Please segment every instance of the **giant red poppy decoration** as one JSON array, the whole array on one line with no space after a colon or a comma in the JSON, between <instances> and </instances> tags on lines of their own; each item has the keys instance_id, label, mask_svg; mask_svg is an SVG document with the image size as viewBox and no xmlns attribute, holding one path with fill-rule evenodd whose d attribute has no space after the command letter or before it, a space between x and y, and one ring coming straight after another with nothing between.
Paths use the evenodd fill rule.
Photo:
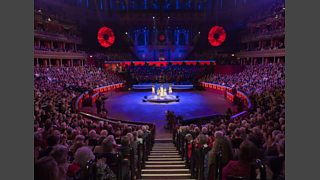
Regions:
<instances>
[{"instance_id":1,"label":"giant red poppy decoration","mask_svg":"<svg viewBox=\"0 0 320 180\"><path fill-rule=\"evenodd\" d=\"M209 42L211 45L216 47L219 46L225 41L226 37L226 33L223 27L219 26L213 26L210 31L208 35L208 38Z\"/></svg>"},{"instance_id":2,"label":"giant red poppy decoration","mask_svg":"<svg viewBox=\"0 0 320 180\"><path fill-rule=\"evenodd\" d=\"M165 38L165 34L161 33L159 36L159 41L161 42L165 41L166 37Z\"/></svg>"},{"instance_id":3,"label":"giant red poppy decoration","mask_svg":"<svg viewBox=\"0 0 320 180\"><path fill-rule=\"evenodd\" d=\"M98 41L100 44L102 46L106 48L110 47L114 42L115 40L115 36L112 30L113 29L111 29L107 27L101 27L98 32L98 36L97 37Z\"/></svg>"}]
</instances>

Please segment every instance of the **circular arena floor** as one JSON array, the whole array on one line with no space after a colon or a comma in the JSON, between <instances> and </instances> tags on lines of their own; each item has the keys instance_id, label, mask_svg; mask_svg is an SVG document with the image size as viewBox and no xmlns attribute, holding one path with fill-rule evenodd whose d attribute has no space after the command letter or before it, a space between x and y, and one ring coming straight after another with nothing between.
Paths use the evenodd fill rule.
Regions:
<instances>
[{"instance_id":1,"label":"circular arena floor","mask_svg":"<svg viewBox=\"0 0 320 180\"><path fill-rule=\"evenodd\" d=\"M115 92L109 95L107 101L106 99L104 105L108 112L108 117L118 119L155 123L157 128L157 138L163 138L168 136L168 133L163 128L166 124L165 115L167 110L174 111L176 115L182 115L183 119L187 119L218 114L224 114L230 106L233 110L235 107L225 99L223 93L218 91L210 90L205 91L190 91L174 92L173 95L179 96L181 102L174 102L167 104L159 104L148 102L143 102L142 99L146 96L151 95L151 92L138 92L134 91L122 92Z\"/></svg>"}]
</instances>

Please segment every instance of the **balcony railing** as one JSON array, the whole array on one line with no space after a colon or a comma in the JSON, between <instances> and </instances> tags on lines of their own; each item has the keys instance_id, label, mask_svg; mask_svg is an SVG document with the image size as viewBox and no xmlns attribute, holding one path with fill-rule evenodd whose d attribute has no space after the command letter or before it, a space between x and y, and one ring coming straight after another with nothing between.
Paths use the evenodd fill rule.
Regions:
<instances>
[{"instance_id":1,"label":"balcony railing","mask_svg":"<svg viewBox=\"0 0 320 180\"><path fill-rule=\"evenodd\" d=\"M87 54L84 52L79 51L75 52L68 52L50 51L38 50L34 50L34 58L43 58L60 59L83 59L87 58Z\"/></svg>"},{"instance_id":2,"label":"balcony railing","mask_svg":"<svg viewBox=\"0 0 320 180\"><path fill-rule=\"evenodd\" d=\"M258 57L256 58L263 57L278 57L285 56L285 48L280 49L265 50L255 51L246 51L237 53L236 56L241 58L252 57Z\"/></svg>"},{"instance_id":3,"label":"balcony railing","mask_svg":"<svg viewBox=\"0 0 320 180\"><path fill-rule=\"evenodd\" d=\"M285 35L285 28L280 28L282 29L273 30L275 31L264 32L256 33L248 35L243 36L243 38L241 40L242 44L243 43L249 42L256 41L264 39L270 39L276 37L280 37Z\"/></svg>"},{"instance_id":4,"label":"balcony railing","mask_svg":"<svg viewBox=\"0 0 320 180\"><path fill-rule=\"evenodd\" d=\"M34 37L37 38L49 40L59 41L66 42L81 44L82 43L82 39L81 38L69 35L53 33L39 30L34 30Z\"/></svg>"}]
</instances>

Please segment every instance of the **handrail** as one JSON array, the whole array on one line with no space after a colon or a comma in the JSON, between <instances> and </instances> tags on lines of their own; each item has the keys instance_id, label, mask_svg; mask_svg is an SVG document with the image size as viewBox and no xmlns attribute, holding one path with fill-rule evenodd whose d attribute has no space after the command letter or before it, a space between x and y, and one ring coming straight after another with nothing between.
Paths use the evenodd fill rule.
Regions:
<instances>
[{"instance_id":1,"label":"handrail","mask_svg":"<svg viewBox=\"0 0 320 180\"><path fill-rule=\"evenodd\" d=\"M243 103L245 104L247 109L232 116L231 115L231 119L233 119L241 115L242 115L246 114L248 109L250 109L252 108L252 104L250 100L246 94L238 90L236 96L245 102ZM201 85L206 88L211 88L216 90L223 91L223 92L227 91L227 92L232 90L232 88L226 86L213 83L201 82Z\"/></svg>"},{"instance_id":2,"label":"handrail","mask_svg":"<svg viewBox=\"0 0 320 180\"><path fill-rule=\"evenodd\" d=\"M100 121L104 121L106 122L115 124L119 122L129 124L127 125L139 126L144 125L148 125L152 127L154 126L154 124L145 122L139 122L124 120L120 120L109 118L107 119L103 118L90 114L84 112L80 112L80 114L90 118L95 119Z\"/></svg>"},{"instance_id":3,"label":"handrail","mask_svg":"<svg viewBox=\"0 0 320 180\"><path fill-rule=\"evenodd\" d=\"M262 161L260 159L256 159L256 163L259 169L260 173L260 180L266 180L266 168Z\"/></svg>"},{"instance_id":4,"label":"handrail","mask_svg":"<svg viewBox=\"0 0 320 180\"><path fill-rule=\"evenodd\" d=\"M217 154L216 155L216 160L215 175L215 180L221 180L222 178L222 167L223 169L222 164L222 148L220 144L219 146L219 150Z\"/></svg>"},{"instance_id":5,"label":"handrail","mask_svg":"<svg viewBox=\"0 0 320 180\"><path fill-rule=\"evenodd\" d=\"M100 92L100 93L108 91L114 89L120 88L124 86L124 83L118 83L116 84L115 84L99 87L92 90L95 93L93 94ZM84 97L86 100L89 96L89 91L90 90L86 91L79 96L78 97L76 101L75 108L76 106L76 110L80 110L78 109L82 107L82 102Z\"/></svg>"}]
</instances>

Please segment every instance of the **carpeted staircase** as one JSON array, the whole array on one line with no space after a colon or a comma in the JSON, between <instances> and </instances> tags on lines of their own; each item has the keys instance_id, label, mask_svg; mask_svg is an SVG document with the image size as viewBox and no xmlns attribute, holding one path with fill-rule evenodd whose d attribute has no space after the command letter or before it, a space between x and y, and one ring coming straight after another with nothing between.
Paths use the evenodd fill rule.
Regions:
<instances>
[{"instance_id":1,"label":"carpeted staircase","mask_svg":"<svg viewBox=\"0 0 320 180\"><path fill-rule=\"evenodd\" d=\"M185 163L182 159L171 140L155 140L155 143L149 156L148 155L148 159L145 164L145 168L142 169L142 173L141 178L144 179L190 179L191 175L189 169L186 168Z\"/></svg>"}]
</instances>

